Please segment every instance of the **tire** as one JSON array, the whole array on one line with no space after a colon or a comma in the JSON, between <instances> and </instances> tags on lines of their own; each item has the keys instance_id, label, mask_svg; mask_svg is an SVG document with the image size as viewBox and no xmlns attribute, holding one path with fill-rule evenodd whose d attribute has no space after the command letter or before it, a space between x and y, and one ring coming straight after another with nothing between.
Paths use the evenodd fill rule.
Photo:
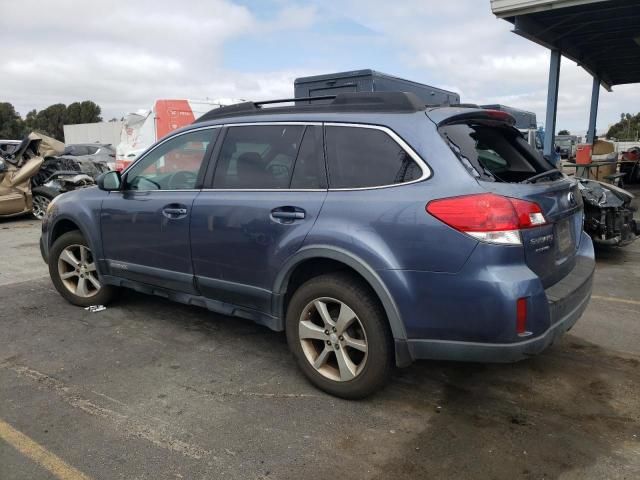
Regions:
<instances>
[{"instance_id":1,"label":"tire","mask_svg":"<svg viewBox=\"0 0 640 480\"><path fill-rule=\"evenodd\" d=\"M49 252L49 257L48 261L50 277L55 288L66 300L75 305L85 307L93 305L107 305L114 295L116 288L106 285L102 285L99 281L95 267L95 262L87 243L81 232L76 230L61 235L53 244ZM80 287L82 281L83 288ZM67 278L63 278L66 274Z\"/></svg>"},{"instance_id":2,"label":"tire","mask_svg":"<svg viewBox=\"0 0 640 480\"><path fill-rule=\"evenodd\" d=\"M286 319L286 332L288 344L298 365L310 382L320 389L335 396L350 399L357 399L366 397L383 387L387 382L393 370L394 349L391 334L385 313L377 297L365 283L355 276L345 273L334 273L320 276L306 282L295 291L289 303ZM350 322L340 321L344 308L344 320L356 315ZM332 322L326 322L327 314ZM351 363L346 362L345 357L349 359ZM343 329L344 323L349 326Z\"/></svg>"},{"instance_id":3,"label":"tire","mask_svg":"<svg viewBox=\"0 0 640 480\"><path fill-rule=\"evenodd\" d=\"M36 219L42 220L46 214L46 210L51 200L56 197L60 193L56 190L48 187L40 186L32 189L32 213Z\"/></svg>"}]
</instances>

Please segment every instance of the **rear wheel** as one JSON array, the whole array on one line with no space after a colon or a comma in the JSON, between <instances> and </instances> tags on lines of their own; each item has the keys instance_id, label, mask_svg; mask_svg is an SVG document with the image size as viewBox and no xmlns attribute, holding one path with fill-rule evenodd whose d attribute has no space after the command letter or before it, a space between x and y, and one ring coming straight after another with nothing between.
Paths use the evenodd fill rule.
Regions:
<instances>
[{"instance_id":1,"label":"rear wheel","mask_svg":"<svg viewBox=\"0 0 640 480\"><path fill-rule=\"evenodd\" d=\"M305 283L294 293L288 307L286 327L288 344L302 371L315 386L331 394L345 398L362 398L376 391L387 382L393 367L393 345L385 314L375 294L355 276L340 273L320 276Z\"/></svg>"},{"instance_id":2,"label":"rear wheel","mask_svg":"<svg viewBox=\"0 0 640 480\"><path fill-rule=\"evenodd\" d=\"M64 234L55 241L49 253L49 268L50 276L55 287L62 296L72 304L82 306L88 306L109 303L114 293L114 288L110 286L101 284L97 273L95 260L92 252L82 234L78 231L72 231Z\"/></svg>"},{"instance_id":3,"label":"rear wheel","mask_svg":"<svg viewBox=\"0 0 640 480\"><path fill-rule=\"evenodd\" d=\"M43 187L37 187L32 189L32 214L38 219L43 219L46 213L48 207L52 199L56 197L59 193L54 189L42 186Z\"/></svg>"}]
</instances>

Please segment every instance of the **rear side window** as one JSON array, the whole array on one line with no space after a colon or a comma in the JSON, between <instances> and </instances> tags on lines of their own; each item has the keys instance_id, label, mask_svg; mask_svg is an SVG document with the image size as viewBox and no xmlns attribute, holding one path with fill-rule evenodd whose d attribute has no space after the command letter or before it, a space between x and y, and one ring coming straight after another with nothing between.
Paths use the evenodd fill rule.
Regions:
<instances>
[{"instance_id":1,"label":"rear side window","mask_svg":"<svg viewBox=\"0 0 640 480\"><path fill-rule=\"evenodd\" d=\"M440 133L447 141L454 152L473 176L486 180L512 183L519 182L551 168L527 142L517 130L506 127L499 127L491 125L461 123L449 125L440 128Z\"/></svg>"},{"instance_id":2,"label":"rear side window","mask_svg":"<svg viewBox=\"0 0 640 480\"><path fill-rule=\"evenodd\" d=\"M219 189L284 189L289 188L295 162L302 139L305 127L301 125L262 125L258 126L247 126L229 127L219 154L214 177L213 187Z\"/></svg>"},{"instance_id":3,"label":"rear side window","mask_svg":"<svg viewBox=\"0 0 640 480\"><path fill-rule=\"evenodd\" d=\"M326 146L330 188L358 188L383 186L403 183L419 179L422 174L421 168L398 143L385 132L377 129L361 127L351 127L330 126L326 128Z\"/></svg>"}]
</instances>

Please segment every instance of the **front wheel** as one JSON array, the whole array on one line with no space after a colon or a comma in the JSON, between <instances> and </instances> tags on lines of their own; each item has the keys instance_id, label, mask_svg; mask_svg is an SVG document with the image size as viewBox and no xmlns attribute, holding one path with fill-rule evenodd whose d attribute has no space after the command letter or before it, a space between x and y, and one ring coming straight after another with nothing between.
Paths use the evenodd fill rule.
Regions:
<instances>
[{"instance_id":1,"label":"front wheel","mask_svg":"<svg viewBox=\"0 0 640 480\"><path fill-rule=\"evenodd\" d=\"M49 273L54 286L61 295L72 304L84 307L94 305L106 304L110 301L114 293L114 287L101 284L97 273L95 259L92 252L82 234L78 231L71 231L62 235L54 242L49 254Z\"/></svg>"},{"instance_id":2,"label":"front wheel","mask_svg":"<svg viewBox=\"0 0 640 480\"><path fill-rule=\"evenodd\" d=\"M306 282L293 294L287 311L286 328L288 344L302 371L315 386L335 396L352 399L365 397L379 389L387 382L393 367L393 344L385 314L375 294L357 277L342 273L321 275Z\"/></svg>"}]
</instances>

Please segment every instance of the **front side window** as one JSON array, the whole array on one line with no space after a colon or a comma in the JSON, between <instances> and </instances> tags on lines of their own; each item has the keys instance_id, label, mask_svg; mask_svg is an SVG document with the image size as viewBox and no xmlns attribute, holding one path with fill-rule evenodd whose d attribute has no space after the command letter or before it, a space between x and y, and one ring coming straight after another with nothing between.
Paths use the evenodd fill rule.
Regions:
<instances>
[{"instance_id":1,"label":"front side window","mask_svg":"<svg viewBox=\"0 0 640 480\"><path fill-rule=\"evenodd\" d=\"M205 129L179 135L165 142L153 150L131 168L126 174L126 190L174 190L195 189L197 177L209 146L215 139L218 133L218 129Z\"/></svg>"},{"instance_id":2,"label":"front side window","mask_svg":"<svg viewBox=\"0 0 640 480\"><path fill-rule=\"evenodd\" d=\"M358 127L327 126L326 131L326 146L330 188L358 188L384 186L403 183L419 179L422 174L421 168L401 146L385 132L377 129Z\"/></svg>"},{"instance_id":3,"label":"front side window","mask_svg":"<svg viewBox=\"0 0 640 480\"><path fill-rule=\"evenodd\" d=\"M296 157L300 148L305 127L301 125L253 125L231 127L227 130L217 161L213 184L215 189L285 189L289 188Z\"/></svg>"}]
</instances>

